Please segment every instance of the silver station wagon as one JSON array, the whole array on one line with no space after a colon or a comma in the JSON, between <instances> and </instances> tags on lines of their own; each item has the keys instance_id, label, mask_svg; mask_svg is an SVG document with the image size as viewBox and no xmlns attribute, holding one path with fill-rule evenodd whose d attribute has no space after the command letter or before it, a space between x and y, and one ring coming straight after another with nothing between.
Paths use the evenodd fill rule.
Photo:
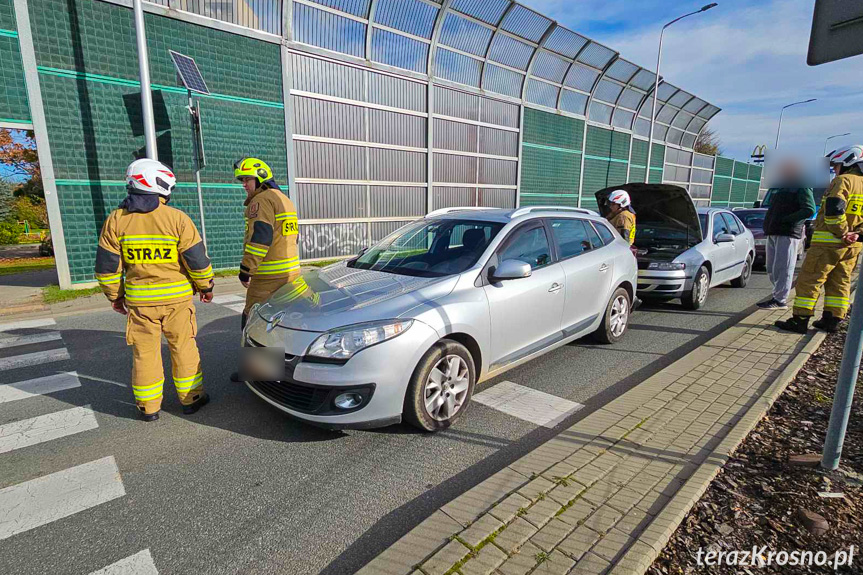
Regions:
<instances>
[{"instance_id":1,"label":"silver station wagon","mask_svg":"<svg viewBox=\"0 0 863 575\"><path fill-rule=\"evenodd\" d=\"M246 384L260 398L297 419L335 429L380 427L405 420L428 432L448 427L466 412L476 384L591 333L599 342L616 343L626 333L637 282L637 263L627 243L597 213L576 208L528 207L519 209L451 208L436 211L398 230L350 260L308 273L275 294L266 304L253 309L243 335L245 348L277 348L285 357L285 375L268 380L249 379Z\"/></svg>"}]
</instances>

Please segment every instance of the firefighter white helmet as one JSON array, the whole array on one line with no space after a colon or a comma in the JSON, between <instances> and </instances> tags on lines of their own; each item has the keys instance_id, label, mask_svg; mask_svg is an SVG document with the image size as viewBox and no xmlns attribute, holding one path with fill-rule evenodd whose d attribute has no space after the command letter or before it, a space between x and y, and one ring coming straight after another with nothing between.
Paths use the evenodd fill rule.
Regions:
<instances>
[{"instance_id":1,"label":"firefighter white helmet","mask_svg":"<svg viewBox=\"0 0 863 575\"><path fill-rule=\"evenodd\" d=\"M863 146L859 145L855 145L849 147L836 150L827 156L831 165L836 164L840 164L847 168L857 164L863 164Z\"/></svg>"},{"instance_id":2,"label":"firefighter white helmet","mask_svg":"<svg viewBox=\"0 0 863 575\"><path fill-rule=\"evenodd\" d=\"M619 205L623 209L629 208L631 204L631 199L629 195L626 191L622 190L615 190L609 195L608 200L611 203Z\"/></svg>"},{"instance_id":3,"label":"firefighter white helmet","mask_svg":"<svg viewBox=\"0 0 863 575\"><path fill-rule=\"evenodd\" d=\"M176 185L176 179L171 169L160 162L155 160L144 158L132 162L127 169L126 176L127 186L139 193L160 195L168 198Z\"/></svg>"}]
</instances>

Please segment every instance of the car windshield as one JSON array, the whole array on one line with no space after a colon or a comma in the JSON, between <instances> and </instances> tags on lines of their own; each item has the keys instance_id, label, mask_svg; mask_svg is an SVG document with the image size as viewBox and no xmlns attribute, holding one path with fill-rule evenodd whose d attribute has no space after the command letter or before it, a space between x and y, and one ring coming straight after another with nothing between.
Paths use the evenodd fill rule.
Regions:
<instances>
[{"instance_id":1,"label":"car windshield","mask_svg":"<svg viewBox=\"0 0 863 575\"><path fill-rule=\"evenodd\" d=\"M456 219L433 219L414 222L399 229L348 263L348 267L419 277L440 277L461 273L474 265L492 240L503 227L504 223Z\"/></svg>"},{"instance_id":2,"label":"car windshield","mask_svg":"<svg viewBox=\"0 0 863 575\"><path fill-rule=\"evenodd\" d=\"M703 236L707 233L708 225L708 216L707 214L699 213L698 215Z\"/></svg>"},{"instance_id":3,"label":"car windshield","mask_svg":"<svg viewBox=\"0 0 863 575\"><path fill-rule=\"evenodd\" d=\"M736 212L735 214L749 230L759 230L763 229L765 218L765 212Z\"/></svg>"}]
</instances>

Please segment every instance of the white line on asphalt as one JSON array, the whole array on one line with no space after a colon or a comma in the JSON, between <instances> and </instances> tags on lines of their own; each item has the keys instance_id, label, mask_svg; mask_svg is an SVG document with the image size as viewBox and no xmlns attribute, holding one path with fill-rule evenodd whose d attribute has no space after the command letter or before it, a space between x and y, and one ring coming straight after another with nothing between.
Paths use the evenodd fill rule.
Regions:
<instances>
[{"instance_id":1,"label":"white line on asphalt","mask_svg":"<svg viewBox=\"0 0 863 575\"><path fill-rule=\"evenodd\" d=\"M508 381L503 381L492 387L473 396L473 401L493 408L523 420L542 426L552 428L570 415L582 409L584 405Z\"/></svg>"},{"instance_id":2,"label":"white line on asphalt","mask_svg":"<svg viewBox=\"0 0 863 575\"><path fill-rule=\"evenodd\" d=\"M149 549L145 549L129 557L125 558L102 569L93 572L89 575L158 575L158 571L156 568Z\"/></svg>"},{"instance_id":3,"label":"white line on asphalt","mask_svg":"<svg viewBox=\"0 0 863 575\"><path fill-rule=\"evenodd\" d=\"M224 295L220 295L214 296L212 303L223 305L224 304L239 302L245 299L241 296L233 294L228 294Z\"/></svg>"},{"instance_id":4,"label":"white line on asphalt","mask_svg":"<svg viewBox=\"0 0 863 575\"><path fill-rule=\"evenodd\" d=\"M88 375L83 373L78 375L79 378L84 379L105 383L111 384L120 387L128 387L128 385L123 383L107 379L97 377Z\"/></svg>"},{"instance_id":5,"label":"white line on asphalt","mask_svg":"<svg viewBox=\"0 0 863 575\"><path fill-rule=\"evenodd\" d=\"M90 406L81 406L3 425L0 425L0 453L8 452L67 436L98 428L98 424Z\"/></svg>"},{"instance_id":6,"label":"white line on asphalt","mask_svg":"<svg viewBox=\"0 0 863 575\"><path fill-rule=\"evenodd\" d=\"M98 460L5 488L0 491L0 541L7 538L107 502L126 495L119 470L113 457L106 457Z\"/></svg>"},{"instance_id":7,"label":"white line on asphalt","mask_svg":"<svg viewBox=\"0 0 863 575\"><path fill-rule=\"evenodd\" d=\"M47 333L40 333L36 334L12 336L0 338L0 349L8 348L32 344L41 343L52 341L61 340L63 336L58 332L49 332Z\"/></svg>"},{"instance_id":8,"label":"white line on asphalt","mask_svg":"<svg viewBox=\"0 0 863 575\"><path fill-rule=\"evenodd\" d=\"M56 325L54 318L40 318L42 319L24 320L15 322L0 324L0 332L26 328L35 328Z\"/></svg>"},{"instance_id":9,"label":"white line on asphalt","mask_svg":"<svg viewBox=\"0 0 863 575\"><path fill-rule=\"evenodd\" d=\"M236 304L226 305L227 308L239 313L243 312L245 308L245 303L238 303Z\"/></svg>"},{"instance_id":10,"label":"white line on asphalt","mask_svg":"<svg viewBox=\"0 0 863 575\"><path fill-rule=\"evenodd\" d=\"M44 351L8 357L0 359L0 371L10 369L14 369L47 363L67 360L71 358L65 347Z\"/></svg>"},{"instance_id":11,"label":"white line on asphalt","mask_svg":"<svg viewBox=\"0 0 863 575\"><path fill-rule=\"evenodd\" d=\"M6 385L0 385L0 404L36 396L79 387L81 384L76 372L66 372L48 376L19 382Z\"/></svg>"}]
</instances>

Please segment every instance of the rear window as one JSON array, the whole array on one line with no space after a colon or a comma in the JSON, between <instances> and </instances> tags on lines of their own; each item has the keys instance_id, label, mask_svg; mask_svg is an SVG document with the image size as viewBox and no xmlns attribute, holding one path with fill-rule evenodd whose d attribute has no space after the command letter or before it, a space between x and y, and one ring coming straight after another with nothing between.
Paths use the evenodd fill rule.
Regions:
<instances>
[{"instance_id":1,"label":"rear window","mask_svg":"<svg viewBox=\"0 0 863 575\"><path fill-rule=\"evenodd\" d=\"M604 245L608 245L610 243L614 240L614 236L612 232L604 224L594 222L594 226L602 240Z\"/></svg>"},{"instance_id":2,"label":"rear window","mask_svg":"<svg viewBox=\"0 0 863 575\"><path fill-rule=\"evenodd\" d=\"M763 229L766 212L738 212L736 214L740 219L745 227L751 230L758 230Z\"/></svg>"},{"instance_id":3,"label":"rear window","mask_svg":"<svg viewBox=\"0 0 863 575\"><path fill-rule=\"evenodd\" d=\"M565 259L576 256L591 250L593 246L591 234L595 236L598 242L599 238L591 226L582 220L574 219L554 219L551 223L554 236L560 251L560 258Z\"/></svg>"}]
</instances>

